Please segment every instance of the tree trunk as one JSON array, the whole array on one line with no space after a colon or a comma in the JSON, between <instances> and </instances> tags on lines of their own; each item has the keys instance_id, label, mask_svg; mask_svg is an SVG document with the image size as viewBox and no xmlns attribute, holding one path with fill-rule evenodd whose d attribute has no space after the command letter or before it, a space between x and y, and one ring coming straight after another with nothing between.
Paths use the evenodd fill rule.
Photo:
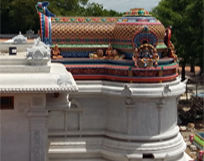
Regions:
<instances>
[{"instance_id":1,"label":"tree trunk","mask_svg":"<svg viewBox=\"0 0 204 161\"><path fill-rule=\"evenodd\" d=\"M190 72L196 73L195 72L195 65L193 61L191 63L191 67Z\"/></svg>"},{"instance_id":2,"label":"tree trunk","mask_svg":"<svg viewBox=\"0 0 204 161\"><path fill-rule=\"evenodd\" d=\"M182 78L181 76L182 80L180 81L184 81L185 79L185 67L186 63L184 61L182 64Z\"/></svg>"},{"instance_id":3,"label":"tree trunk","mask_svg":"<svg viewBox=\"0 0 204 161\"><path fill-rule=\"evenodd\" d=\"M201 77L202 73L203 75L204 69L203 59L201 59L199 64L200 68L199 76L200 75Z\"/></svg>"}]
</instances>

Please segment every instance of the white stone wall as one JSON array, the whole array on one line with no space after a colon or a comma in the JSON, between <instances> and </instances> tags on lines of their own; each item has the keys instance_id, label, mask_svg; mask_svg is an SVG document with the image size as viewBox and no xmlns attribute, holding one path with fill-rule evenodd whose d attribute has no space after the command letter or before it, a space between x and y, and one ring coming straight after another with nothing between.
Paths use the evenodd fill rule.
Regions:
<instances>
[{"instance_id":1,"label":"white stone wall","mask_svg":"<svg viewBox=\"0 0 204 161\"><path fill-rule=\"evenodd\" d=\"M19 161L23 160L27 161L30 160L30 125L29 118L27 115L28 110L30 109L31 97L32 96L27 95L9 94L5 96L14 96L14 109L12 110L1 110L0 113L1 125L0 123L1 131L1 160L4 161L9 161L14 160Z\"/></svg>"},{"instance_id":2,"label":"white stone wall","mask_svg":"<svg viewBox=\"0 0 204 161\"><path fill-rule=\"evenodd\" d=\"M9 47L16 47L17 52L23 52L27 50L25 49L32 47L33 43L20 44L6 43L0 43L1 49L0 47L0 52L4 53L8 53L9 51Z\"/></svg>"},{"instance_id":3,"label":"white stone wall","mask_svg":"<svg viewBox=\"0 0 204 161\"><path fill-rule=\"evenodd\" d=\"M45 94L17 94L1 94L1 96L14 96L14 110L0 110L0 118L1 122L0 126L1 132L1 161L9 161L13 160L18 161L44 161L46 158L47 148L46 142L47 134L45 126L43 126L43 122L42 118L45 118L42 111L45 110L45 105L46 101L45 98ZM36 129L40 129L42 133L38 135L38 136L34 134ZM39 140L40 146L37 148L36 144ZM38 149L42 151L38 154ZM41 149L46 147L44 151ZM38 157L40 159L34 159ZM43 153L46 151L45 155ZM38 120L37 122L34 120ZM39 155L36 157L35 155ZM37 137L37 139L34 138Z\"/></svg>"},{"instance_id":4,"label":"white stone wall","mask_svg":"<svg viewBox=\"0 0 204 161\"><path fill-rule=\"evenodd\" d=\"M183 93L185 89L185 85L178 80L170 83L152 84L128 84L112 82L104 81L92 81L88 82L78 81L77 84L79 89L79 93L71 94L69 95L70 101L76 105L67 109L65 105L61 109L50 108L49 119L51 123L49 125L49 159L55 161L60 158L67 160L78 160L82 159L92 161L100 160L113 161L154 161L152 160L160 161L164 160L171 161L185 161L184 152L185 148L185 144L177 126L177 100L179 95ZM144 154L152 154L154 158L144 158ZM64 125L68 124L77 127L71 129ZM61 129L56 129L57 125L61 127ZM76 113L73 113L74 109Z\"/></svg>"}]
</instances>

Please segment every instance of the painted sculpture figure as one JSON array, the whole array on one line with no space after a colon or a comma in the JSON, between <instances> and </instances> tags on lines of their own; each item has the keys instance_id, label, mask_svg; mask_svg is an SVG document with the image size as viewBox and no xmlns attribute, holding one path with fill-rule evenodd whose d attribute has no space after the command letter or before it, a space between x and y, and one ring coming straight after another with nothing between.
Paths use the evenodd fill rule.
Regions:
<instances>
[{"instance_id":1,"label":"painted sculpture figure","mask_svg":"<svg viewBox=\"0 0 204 161\"><path fill-rule=\"evenodd\" d=\"M125 58L125 55L123 54L118 53L118 52L117 50L112 48L111 44L109 44L109 46L107 50L106 49L105 54L104 56L104 51L102 49L98 49L96 52L92 53L89 54L89 58L92 59L110 59L121 60Z\"/></svg>"},{"instance_id":2,"label":"painted sculpture figure","mask_svg":"<svg viewBox=\"0 0 204 161\"><path fill-rule=\"evenodd\" d=\"M91 53L89 54L89 58L92 59L103 59L103 55L104 53L102 49L98 49L97 52Z\"/></svg>"},{"instance_id":3,"label":"painted sculpture figure","mask_svg":"<svg viewBox=\"0 0 204 161\"><path fill-rule=\"evenodd\" d=\"M57 44L55 44L55 46L53 50L52 51L52 59L62 59L63 57L64 56L60 55L60 52Z\"/></svg>"},{"instance_id":4,"label":"painted sculpture figure","mask_svg":"<svg viewBox=\"0 0 204 161\"><path fill-rule=\"evenodd\" d=\"M164 42L168 49L170 46L171 32L172 26L168 26L170 27L167 27L165 31Z\"/></svg>"},{"instance_id":5,"label":"painted sculpture figure","mask_svg":"<svg viewBox=\"0 0 204 161\"><path fill-rule=\"evenodd\" d=\"M135 63L135 66L138 67L142 68L151 67L155 66L155 68L158 64L159 56L157 52L156 48L153 48L155 47L149 44L143 44L145 45L141 45L137 50L137 47L134 51L133 56L132 58ZM139 54L138 50L141 52Z\"/></svg>"}]
</instances>

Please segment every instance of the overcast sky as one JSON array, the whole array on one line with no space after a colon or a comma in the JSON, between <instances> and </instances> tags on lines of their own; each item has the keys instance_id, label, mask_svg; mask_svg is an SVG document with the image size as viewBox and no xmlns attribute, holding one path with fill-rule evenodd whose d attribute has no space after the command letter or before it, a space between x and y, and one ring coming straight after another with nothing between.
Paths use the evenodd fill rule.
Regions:
<instances>
[{"instance_id":1,"label":"overcast sky","mask_svg":"<svg viewBox=\"0 0 204 161\"><path fill-rule=\"evenodd\" d=\"M110 10L110 9L120 12L124 12L128 11L133 8L143 8L147 10L147 11L151 11L152 9L153 8L158 5L158 2L162 0L89 0L90 3L94 2L97 3L102 4L105 10L106 9Z\"/></svg>"}]
</instances>

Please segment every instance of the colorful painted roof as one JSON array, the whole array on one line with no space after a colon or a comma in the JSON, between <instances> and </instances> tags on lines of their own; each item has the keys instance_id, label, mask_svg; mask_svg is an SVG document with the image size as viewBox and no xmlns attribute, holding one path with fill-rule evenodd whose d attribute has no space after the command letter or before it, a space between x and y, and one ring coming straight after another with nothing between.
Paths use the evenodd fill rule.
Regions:
<instances>
[{"instance_id":1,"label":"colorful painted roof","mask_svg":"<svg viewBox=\"0 0 204 161\"><path fill-rule=\"evenodd\" d=\"M52 43L55 44L55 43L60 44L94 44L109 44L112 40L113 32L115 25L114 23L102 23L104 24L95 23L53 23L51 29L52 27Z\"/></svg>"},{"instance_id":2,"label":"colorful painted roof","mask_svg":"<svg viewBox=\"0 0 204 161\"><path fill-rule=\"evenodd\" d=\"M135 8L133 9L129 10L131 11L125 12L127 13L123 16L128 16L128 17L132 16L136 17L134 16L150 16L148 11L147 11L143 8Z\"/></svg>"}]
</instances>

